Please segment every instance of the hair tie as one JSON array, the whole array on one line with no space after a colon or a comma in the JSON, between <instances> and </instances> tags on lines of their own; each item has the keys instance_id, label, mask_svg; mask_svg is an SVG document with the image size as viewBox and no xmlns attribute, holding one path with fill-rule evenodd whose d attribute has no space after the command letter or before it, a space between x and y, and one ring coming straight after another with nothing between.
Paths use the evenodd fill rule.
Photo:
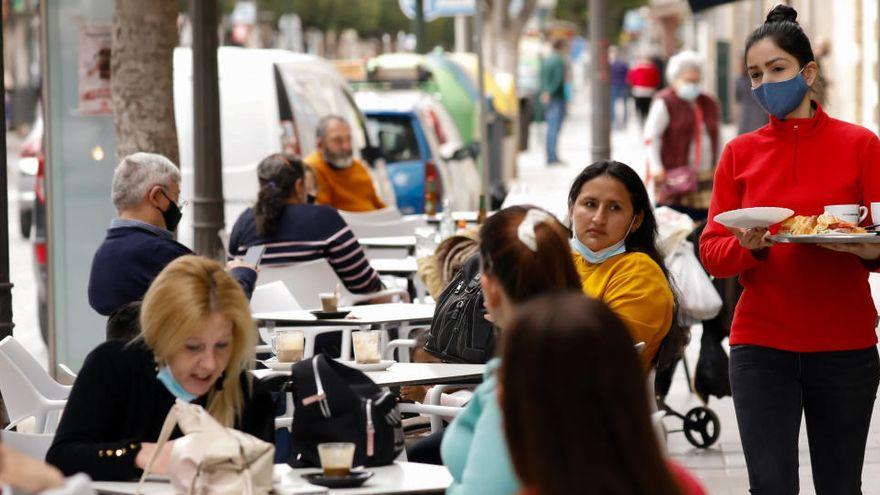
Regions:
<instances>
[{"instance_id":1,"label":"hair tie","mask_svg":"<svg viewBox=\"0 0 880 495\"><path fill-rule=\"evenodd\" d=\"M277 186L275 182L273 181L268 181L265 183L265 187L272 188L272 189L277 188Z\"/></svg>"},{"instance_id":2,"label":"hair tie","mask_svg":"<svg viewBox=\"0 0 880 495\"><path fill-rule=\"evenodd\" d=\"M538 250L536 238L535 228L538 223L542 223L546 221L550 221L554 218L545 211L538 209L529 209L524 218L518 227L517 233L519 240L528 247L531 251L536 252Z\"/></svg>"}]
</instances>

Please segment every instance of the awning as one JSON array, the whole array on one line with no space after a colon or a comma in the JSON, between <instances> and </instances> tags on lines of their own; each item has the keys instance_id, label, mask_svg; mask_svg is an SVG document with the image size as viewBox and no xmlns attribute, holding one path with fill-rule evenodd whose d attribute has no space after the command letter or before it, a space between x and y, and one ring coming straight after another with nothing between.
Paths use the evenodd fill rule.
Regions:
<instances>
[{"instance_id":1,"label":"awning","mask_svg":"<svg viewBox=\"0 0 880 495\"><path fill-rule=\"evenodd\" d=\"M688 0L691 10L695 13L717 6L729 3L732 3L737 0Z\"/></svg>"}]
</instances>

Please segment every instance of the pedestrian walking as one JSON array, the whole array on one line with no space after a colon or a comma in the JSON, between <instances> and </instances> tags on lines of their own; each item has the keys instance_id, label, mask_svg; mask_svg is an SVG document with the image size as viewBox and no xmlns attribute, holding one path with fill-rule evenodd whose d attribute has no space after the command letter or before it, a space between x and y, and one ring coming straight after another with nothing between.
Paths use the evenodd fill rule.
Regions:
<instances>
[{"instance_id":1,"label":"pedestrian walking","mask_svg":"<svg viewBox=\"0 0 880 495\"><path fill-rule=\"evenodd\" d=\"M661 73L653 62L646 57L641 57L630 66L626 78L634 103L640 119L640 125L644 123L648 113L652 99L658 88L661 83Z\"/></svg>"},{"instance_id":2,"label":"pedestrian walking","mask_svg":"<svg viewBox=\"0 0 880 495\"><path fill-rule=\"evenodd\" d=\"M629 69L629 65L625 57L617 46L609 46L610 71L611 77L610 81L611 101L611 106L610 113L612 126L615 128L625 128L628 121L628 102L629 86L627 82L627 76ZM618 101L622 104L623 111L622 119L618 119L617 114Z\"/></svg>"},{"instance_id":3,"label":"pedestrian walking","mask_svg":"<svg viewBox=\"0 0 880 495\"><path fill-rule=\"evenodd\" d=\"M744 287L731 330L730 381L739 430L748 470L751 493L794 494L799 492L798 445L801 417L805 417L814 488L817 494L861 494L861 477L867 437L880 376L875 326L877 317L868 282L868 273L880 269L880 246L873 244L773 245L765 228L743 229L727 228L712 220L719 213L747 207L768 206L788 207L800 216L823 213L826 203L867 205L880 200L880 139L870 130L829 117L812 96L820 72L808 38L797 22L797 12L789 6L777 5L745 42L745 59L754 97L770 115L770 125L736 138L727 144L718 165L707 227L701 238L701 257L709 272L718 277L739 276Z\"/></svg>"},{"instance_id":4,"label":"pedestrian walking","mask_svg":"<svg viewBox=\"0 0 880 495\"><path fill-rule=\"evenodd\" d=\"M540 75L541 83L541 91L540 96L541 102L544 106L545 118L547 126L546 152L548 165L560 164L557 152L557 143L560 130L566 114L565 81L568 70L565 58L567 47L565 39L559 38L552 42L553 52L546 58L542 60Z\"/></svg>"}]
</instances>

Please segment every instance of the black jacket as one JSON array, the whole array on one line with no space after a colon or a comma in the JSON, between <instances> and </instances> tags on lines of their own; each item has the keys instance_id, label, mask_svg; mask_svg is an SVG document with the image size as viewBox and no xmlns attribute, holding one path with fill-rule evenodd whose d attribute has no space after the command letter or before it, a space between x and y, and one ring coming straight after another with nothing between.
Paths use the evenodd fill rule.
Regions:
<instances>
[{"instance_id":1,"label":"black jacket","mask_svg":"<svg viewBox=\"0 0 880 495\"><path fill-rule=\"evenodd\" d=\"M156 442L165 418L176 400L156 377L157 371L153 352L141 339L128 343L116 340L102 343L88 355L73 387L52 445L45 460L57 467L67 476L83 471L94 480L129 480L138 477L142 471L135 466L135 459L140 442ZM236 422L236 428L268 442L273 442L274 414L271 397L257 380L253 380L252 393L248 392L245 371L241 381L245 396L243 412ZM198 398L196 403L204 406L208 395ZM176 428L172 438L180 437L181 433Z\"/></svg>"}]
</instances>

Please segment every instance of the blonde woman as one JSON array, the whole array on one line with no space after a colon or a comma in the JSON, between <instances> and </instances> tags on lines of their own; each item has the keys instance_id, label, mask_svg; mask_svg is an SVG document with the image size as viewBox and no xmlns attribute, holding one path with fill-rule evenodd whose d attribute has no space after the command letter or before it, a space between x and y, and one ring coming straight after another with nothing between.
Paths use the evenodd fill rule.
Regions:
<instances>
[{"instance_id":1,"label":"blonde woman","mask_svg":"<svg viewBox=\"0 0 880 495\"><path fill-rule=\"evenodd\" d=\"M185 256L172 261L152 283L144 299L140 319L142 334L129 343L117 340L103 343L89 354L76 381L47 459L64 473L85 472L95 480L125 480L137 477L153 452L164 419L177 398L201 404L219 422L272 442L273 418L271 398L247 373L254 360L255 332L246 297L234 279L216 262L195 256ZM173 442L168 442L158 459L157 470L165 473Z\"/></svg>"}]
</instances>

